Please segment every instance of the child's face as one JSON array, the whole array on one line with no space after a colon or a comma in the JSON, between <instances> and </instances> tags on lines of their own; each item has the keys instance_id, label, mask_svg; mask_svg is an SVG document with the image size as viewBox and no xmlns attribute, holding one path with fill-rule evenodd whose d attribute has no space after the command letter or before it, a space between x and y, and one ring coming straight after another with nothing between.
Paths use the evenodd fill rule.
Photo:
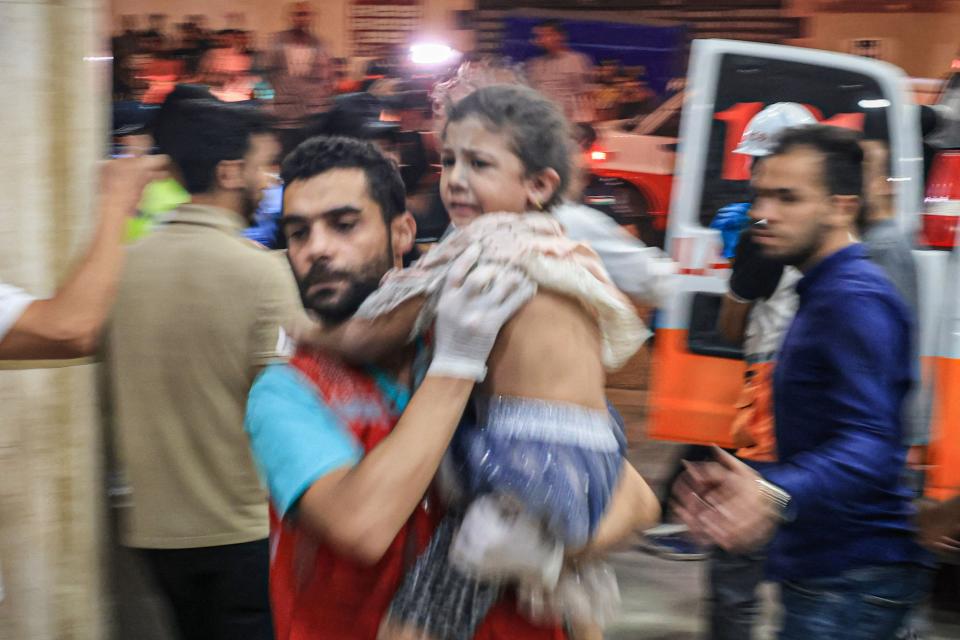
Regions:
<instances>
[{"instance_id":1,"label":"child's face","mask_svg":"<svg viewBox=\"0 0 960 640\"><path fill-rule=\"evenodd\" d=\"M503 133L491 131L482 120L473 115L447 125L442 151L441 197L454 226L462 227L484 213L506 212L521 213L529 209L531 202L531 182L519 157L512 151L509 138Z\"/></svg>"}]
</instances>

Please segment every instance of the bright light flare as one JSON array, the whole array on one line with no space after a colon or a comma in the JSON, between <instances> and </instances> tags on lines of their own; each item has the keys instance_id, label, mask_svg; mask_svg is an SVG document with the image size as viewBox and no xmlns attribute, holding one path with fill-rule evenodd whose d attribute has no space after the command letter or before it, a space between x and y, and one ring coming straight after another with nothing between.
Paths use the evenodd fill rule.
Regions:
<instances>
[{"instance_id":1,"label":"bright light flare","mask_svg":"<svg viewBox=\"0 0 960 640\"><path fill-rule=\"evenodd\" d=\"M447 45L438 43L421 43L410 46L411 61L416 64L431 65L441 64L453 61L459 56L459 52Z\"/></svg>"},{"instance_id":2,"label":"bright light flare","mask_svg":"<svg viewBox=\"0 0 960 640\"><path fill-rule=\"evenodd\" d=\"M596 161L603 161L607 160L607 152L600 150L595 150L590 152L591 160Z\"/></svg>"}]
</instances>

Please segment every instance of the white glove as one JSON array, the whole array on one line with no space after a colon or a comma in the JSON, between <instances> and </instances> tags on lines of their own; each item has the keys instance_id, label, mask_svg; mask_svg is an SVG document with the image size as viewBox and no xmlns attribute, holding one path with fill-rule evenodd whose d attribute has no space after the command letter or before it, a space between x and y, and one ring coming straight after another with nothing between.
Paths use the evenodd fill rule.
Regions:
<instances>
[{"instance_id":1,"label":"white glove","mask_svg":"<svg viewBox=\"0 0 960 640\"><path fill-rule=\"evenodd\" d=\"M536 293L536 285L518 269L507 266L476 265L480 252L479 247L472 247L454 261L447 276L437 306L434 355L427 375L469 379L481 381L486 377L486 361L502 326Z\"/></svg>"}]
</instances>

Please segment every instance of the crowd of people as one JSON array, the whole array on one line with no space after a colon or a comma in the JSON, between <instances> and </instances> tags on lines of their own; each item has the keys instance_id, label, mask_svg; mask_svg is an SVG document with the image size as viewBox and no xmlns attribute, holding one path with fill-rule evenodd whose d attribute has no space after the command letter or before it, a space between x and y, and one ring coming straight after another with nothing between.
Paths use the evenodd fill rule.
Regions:
<instances>
[{"instance_id":1,"label":"crowd of people","mask_svg":"<svg viewBox=\"0 0 960 640\"><path fill-rule=\"evenodd\" d=\"M404 51L385 49L383 57L367 61L363 69L352 68L349 59L333 57L324 42L311 32L316 13L308 2L296 2L288 6L289 30L265 37L243 27L244 14L230 14L226 20L233 25L216 31L207 27L208 18L201 14L188 16L171 31L165 14L149 14L142 29L139 15L122 15L120 31L112 40L113 66L113 100L151 105L160 104L176 83L200 83L209 86L218 99L229 101L259 100L273 104L283 130L301 127L310 117L328 109L334 96L366 89L379 80L384 87L404 77ZM604 59L596 66L589 57L571 49L562 22L549 19L534 30L534 42L543 52L522 66L529 84L559 103L570 122L579 123L632 118L650 112L658 104L657 94L645 83L643 67L625 68L617 59Z\"/></svg>"},{"instance_id":2,"label":"crowd of people","mask_svg":"<svg viewBox=\"0 0 960 640\"><path fill-rule=\"evenodd\" d=\"M196 72L231 77L213 86L174 84L145 132L151 153L107 162L99 191L100 226L86 257L54 297L42 301L0 284L0 359L102 356L111 436L132 499L122 513L121 544L135 551L169 603L180 638L467 639L600 638L617 599L616 583L602 556L673 513L710 553L711 638L749 638L757 616L756 586L764 577L781 582L782 638L894 639L910 626L910 614L929 592L931 555L960 549L957 501L924 507L918 519L904 477L908 448L926 437L910 417L916 374L916 284L906 243L889 223L891 195L883 149L796 112L758 145L748 134L736 152L752 157L753 202L737 209L737 225L718 215L734 265L719 329L745 344L749 368L734 434L736 456L717 450L680 474L665 509L627 458L623 421L605 396L606 372L618 369L650 336L632 303L656 304L672 287L677 264L580 202L579 155L571 123L585 118L588 64L566 46L560 26L547 22L537 34L548 54L528 66L530 86L489 69L462 73L434 95L440 172L435 201L450 224L424 256L417 257L418 220L410 213L404 159L377 119L352 120L330 103L332 80L306 4L296 4L269 53L274 110L222 95L249 52L238 32L197 56ZM114 46L150 47L156 64L183 64L167 52L201 50L208 37L199 19L182 26L179 50L170 44L161 18L142 34L132 25ZM126 220L146 204L163 213L125 250ZM268 198L274 198L268 234L258 219Z\"/></svg>"}]
</instances>

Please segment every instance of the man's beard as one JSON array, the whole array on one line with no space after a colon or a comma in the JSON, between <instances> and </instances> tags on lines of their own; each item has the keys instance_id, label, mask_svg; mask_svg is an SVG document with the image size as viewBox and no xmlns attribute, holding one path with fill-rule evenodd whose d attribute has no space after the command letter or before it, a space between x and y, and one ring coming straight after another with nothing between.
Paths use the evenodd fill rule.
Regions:
<instances>
[{"instance_id":1,"label":"man's beard","mask_svg":"<svg viewBox=\"0 0 960 640\"><path fill-rule=\"evenodd\" d=\"M762 252L765 257L779 263L789 266L793 266L801 269L809 263L812 258L820 249L823 244L825 233L821 230L817 230L812 237L808 238L805 243L777 255L771 255L765 251Z\"/></svg>"},{"instance_id":2,"label":"man's beard","mask_svg":"<svg viewBox=\"0 0 960 640\"><path fill-rule=\"evenodd\" d=\"M323 261L315 263L308 274L298 282L302 302L305 308L315 313L326 323L336 324L345 321L353 315L370 294L377 289L382 278L393 265L392 255L388 250L379 259L369 262L354 272L330 270ZM309 289L316 284L330 281L347 283L334 300L327 300L323 292L308 294Z\"/></svg>"}]
</instances>

